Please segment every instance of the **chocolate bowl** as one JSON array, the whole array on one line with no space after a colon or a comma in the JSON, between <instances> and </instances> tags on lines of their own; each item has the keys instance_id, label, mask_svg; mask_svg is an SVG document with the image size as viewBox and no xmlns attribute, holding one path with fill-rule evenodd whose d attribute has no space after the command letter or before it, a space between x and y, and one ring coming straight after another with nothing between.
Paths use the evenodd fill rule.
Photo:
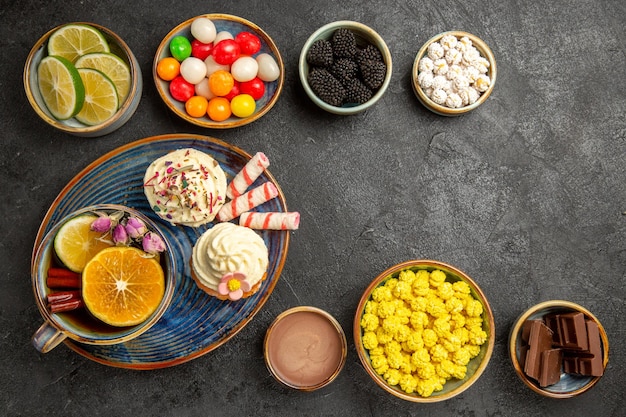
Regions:
<instances>
[{"instance_id":1,"label":"chocolate bowl","mask_svg":"<svg viewBox=\"0 0 626 417\"><path fill-rule=\"evenodd\" d=\"M312 391L326 386L336 379L345 364L347 353L347 341L343 330L337 320L328 313L316 307L301 306L292 308L280 314L268 328L264 342L264 356L267 368L277 381L288 387L302 391Z\"/></svg>"},{"instance_id":2,"label":"chocolate bowl","mask_svg":"<svg viewBox=\"0 0 626 417\"><path fill-rule=\"evenodd\" d=\"M168 308L173 296L176 279L176 261L170 244L166 237L155 223L141 213L131 208L113 204L101 204L83 208L70 213L53 226L34 250L31 266L31 277L36 302L44 321L40 328L36 331L32 339L34 347L42 353L48 352L68 338L76 342L94 345L114 345L132 340L149 330L153 325L159 321ZM165 244L165 251L159 255L165 278L165 288L163 296L156 310L143 322L132 326L116 327L105 324L89 314L85 308L80 308L68 311L53 313L47 305L46 300L49 295L55 291L47 285L50 266L59 266L54 249L54 241L58 232L66 222L79 216L87 214L115 213L120 212L127 216L133 216L143 221L149 232L157 234Z\"/></svg>"},{"instance_id":3,"label":"chocolate bowl","mask_svg":"<svg viewBox=\"0 0 626 417\"><path fill-rule=\"evenodd\" d=\"M538 304L529 308L518 317L511 328L509 336L509 353L511 361L516 373L523 383L533 391L543 396L558 399L570 398L582 394L594 386L600 379L608 363L609 355L609 343L607 335L599 320L587 309L572 302L560 300L550 300ZM553 364L553 380L544 385L541 376L537 379L528 375L528 373L535 374L526 368L526 362L532 360L539 366L543 366L542 358L531 352L528 341L530 329L524 325L533 321L541 321L548 324L547 328L553 328L558 331L551 333L552 330L545 331L552 340L548 340L545 347L551 351L563 350L563 359ZM594 344L582 341L580 327L575 322L575 318L581 319L583 327L593 325L596 340ZM559 317L568 319L562 324L557 326L554 320ZM576 365L577 360L583 365ZM565 330L565 334L557 335ZM580 342L587 346L579 346Z\"/></svg>"}]
</instances>

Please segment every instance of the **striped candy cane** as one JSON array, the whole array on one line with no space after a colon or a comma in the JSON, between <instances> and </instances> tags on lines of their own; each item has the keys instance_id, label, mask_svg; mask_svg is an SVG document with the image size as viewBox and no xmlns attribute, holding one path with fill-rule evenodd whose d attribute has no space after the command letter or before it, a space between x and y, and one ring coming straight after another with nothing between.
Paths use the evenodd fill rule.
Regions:
<instances>
[{"instance_id":1,"label":"striped candy cane","mask_svg":"<svg viewBox=\"0 0 626 417\"><path fill-rule=\"evenodd\" d=\"M262 173L270 164L268 159L264 153L258 152L251 158L241 171L238 172L228 186L226 196L231 199L242 195L247 189Z\"/></svg>"},{"instance_id":2,"label":"striped candy cane","mask_svg":"<svg viewBox=\"0 0 626 417\"><path fill-rule=\"evenodd\" d=\"M299 228L300 214L297 212L245 212L240 215L239 225L255 229L280 230L295 230Z\"/></svg>"},{"instance_id":3,"label":"striped candy cane","mask_svg":"<svg viewBox=\"0 0 626 417\"><path fill-rule=\"evenodd\" d=\"M223 205L217 215L217 220L221 222L230 220L237 217L241 214L250 210L270 200L278 195L278 189L274 184L268 181L254 188L242 195L233 199L227 203Z\"/></svg>"}]
</instances>

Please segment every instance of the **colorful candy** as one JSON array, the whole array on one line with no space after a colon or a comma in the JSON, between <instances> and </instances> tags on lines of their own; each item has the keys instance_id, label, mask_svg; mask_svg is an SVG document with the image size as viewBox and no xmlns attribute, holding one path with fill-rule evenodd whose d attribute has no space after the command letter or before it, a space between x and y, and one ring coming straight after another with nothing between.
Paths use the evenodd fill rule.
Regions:
<instances>
[{"instance_id":1,"label":"colorful candy","mask_svg":"<svg viewBox=\"0 0 626 417\"><path fill-rule=\"evenodd\" d=\"M156 72L159 78L170 83L169 87L170 93L174 99L185 103L185 109L190 116L199 118L206 116L215 121L224 121L232 115L241 118L250 117L257 109L257 101L265 95L266 83L276 81L280 76L280 69L275 59L269 53L260 53L262 44L260 38L252 32L244 31L234 34L227 31L217 32L215 25L210 19L203 17L192 20L191 29L192 40L180 35L176 36L170 41L169 48L171 55L163 58L157 63ZM202 114L203 107L206 99L206 113ZM188 104L185 102L193 98L193 102Z\"/></svg>"}]
</instances>

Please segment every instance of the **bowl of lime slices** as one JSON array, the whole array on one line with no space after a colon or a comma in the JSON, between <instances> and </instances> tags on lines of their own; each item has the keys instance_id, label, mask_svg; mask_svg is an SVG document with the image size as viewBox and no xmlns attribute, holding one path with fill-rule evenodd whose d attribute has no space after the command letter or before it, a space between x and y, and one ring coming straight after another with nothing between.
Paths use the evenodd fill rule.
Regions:
<instances>
[{"instance_id":1,"label":"bowl of lime slices","mask_svg":"<svg viewBox=\"0 0 626 417\"><path fill-rule=\"evenodd\" d=\"M89 137L103 136L116 130L126 123L134 113L140 101L143 85L139 63L129 47L116 33L98 24L85 22L74 22L60 25L50 30L38 40L31 50L26 61L23 74L24 87L28 100L36 113L44 122L57 129L76 136Z\"/></svg>"}]
</instances>

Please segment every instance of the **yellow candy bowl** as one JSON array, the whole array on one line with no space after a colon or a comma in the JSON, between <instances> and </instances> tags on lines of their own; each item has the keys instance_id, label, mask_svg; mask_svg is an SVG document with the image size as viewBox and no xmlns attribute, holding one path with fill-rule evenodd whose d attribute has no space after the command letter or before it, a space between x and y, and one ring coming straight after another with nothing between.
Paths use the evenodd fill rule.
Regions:
<instances>
[{"instance_id":1,"label":"yellow candy bowl","mask_svg":"<svg viewBox=\"0 0 626 417\"><path fill-rule=\"evenodd\" d=\"M390 267L378 275L366 288L357 307L353 324L355 345L360 360L366 372L379 387L398 398L417 403L432 403L450 399L460 394L472 386L484 372L491 357L495 341L495 325L492 310L485 295L479 286L467 274L452 266L442 262L431 260L409 260ZM408 276L423 273L418 271L425 271L430 277L435 270L439 279L443 279L441 273L445 274L445 282L452 284L464 281L463 290L457 284L456 291L465 291L465 300L473 299L483 308L475 309L471 319L479 318L482 343L472 348L479 349L471 359L466 358L465 372L455 371L458 379L451 374L446 375L446 380L440 389L429 390L430 382L437 378L440 385L442 376L454 361L459 361L452 367L463 366L462 361L449 350L446 364L440 354L442 347L453 341L453 337L446 334L446 330L436 321L433 309L425 308L429 323L418 324L407 319L416 311L422 311L420 307L412 308L418 305L416 287ZM411 332L422 333L411 341L408 337L401 337L402 331L393 334L392 326L380 318L375 330L367 323L373 316L378 316L389 313L388 307L394 302L399 321L402 315L406 318L404 326ZM425 370L415 369L408 371L406 366L399 364L384 351L392 350L394 343L401 351L393 349L408 360L421 361ZM382 310L379 296L383 291L377 290L389 285L391 295L396 293L395 300L404 301L404 313L400 313L398 302L392 301ZM441 311L436 317L448 322L451 326L447 333L455 334L453 328L466 328L460 324L451 325L454 318L450 318L449 313ZM442 333L434 344L425 337L427 329ZM463 315L471 307L463 307L462 311L457 308L453 311ZM376 333L377 345L372 347L372 333ZM432 375L425 375L434 370L423 362L431 363L436 373ZM405 282L403 291L397 285L401 281ZM467 341L458 340L462 346L466 346ZM413 291L414 297L405 292L408 288L409 292ZM387 336L377 333L384 330ZM391 285L390 281L394 281L396 289ZM383 343L383 336L389 339ZM393 381L400 373L399 380ZM369 304L373 300L376 305Z\"/></svg>"}]
</instances>

